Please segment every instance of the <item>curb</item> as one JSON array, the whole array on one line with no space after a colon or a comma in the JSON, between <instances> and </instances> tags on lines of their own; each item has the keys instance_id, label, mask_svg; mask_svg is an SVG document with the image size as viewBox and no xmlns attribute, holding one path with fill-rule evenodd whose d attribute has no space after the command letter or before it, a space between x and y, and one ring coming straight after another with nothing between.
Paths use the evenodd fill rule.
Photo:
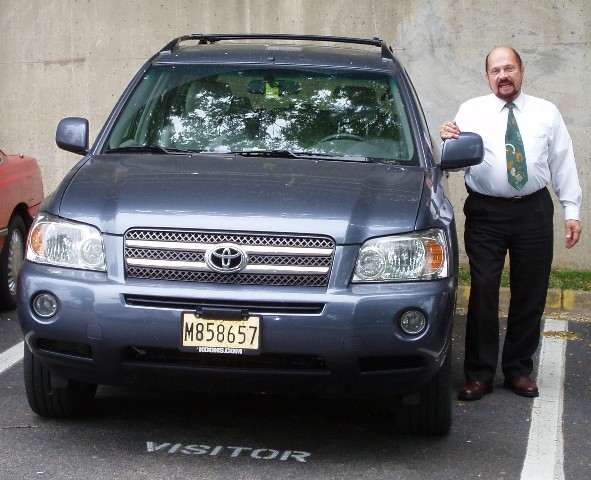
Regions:
<instances>
[{"instance_id":1,"label":"curb","mask_svg":"<svg viewBox=\"0 0 591 480\"><path fill-rule=\"evenodd\" d=\"M585 291L550 289L548 291L545 309L546 313L557 312L586 313L591 313L591 292ZM467 308L470 290L469 286L459 286L457 293L457 308ZM509 288L503 287L500 289L499 304L500 310L508 311L510 294Z\"/></svg>"}]
</instances>

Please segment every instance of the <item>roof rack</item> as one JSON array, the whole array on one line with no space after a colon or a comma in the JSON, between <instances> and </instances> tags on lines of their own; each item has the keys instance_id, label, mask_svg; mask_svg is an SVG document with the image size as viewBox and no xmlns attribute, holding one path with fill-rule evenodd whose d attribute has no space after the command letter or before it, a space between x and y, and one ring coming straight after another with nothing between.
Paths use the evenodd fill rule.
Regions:
<instances>
[{"instance_id":1,"label":"roof rack","mask_svg":"<svg viewBox=\"0 0 591 480\"><path fill-rule=\"evenodd\" d=\"M179 47L180 43L187 41L197 41L201 44L212 44L224 40L285 40L308 41L318 41L366 45L371 45L382 48L382 58L394 61L392 51L382 40L377 37L370 39L357 38L333 36L309 35L287 34L189 34L174 39L161 49L159 53L171 52Z\"/></svg>"}]
</instances>

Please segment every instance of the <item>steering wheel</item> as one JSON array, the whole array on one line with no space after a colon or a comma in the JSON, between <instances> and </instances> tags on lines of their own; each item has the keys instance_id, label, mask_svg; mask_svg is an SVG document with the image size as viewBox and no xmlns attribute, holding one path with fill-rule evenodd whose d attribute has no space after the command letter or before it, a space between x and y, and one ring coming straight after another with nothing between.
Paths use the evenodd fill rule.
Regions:
<instances>
[{"instance_id":1,"label":"steering wheel","mask_svg":"<svg viewBox=\"0 0 591 480\"><path fill-rule=\"evenodd\" d=\"M341 133L336 133L325 137L318 143L322 143L334 140L347 140L360 141L362 142L366 140L360 136L345 132L339 132Z\"/></svg>"}]
</instances>

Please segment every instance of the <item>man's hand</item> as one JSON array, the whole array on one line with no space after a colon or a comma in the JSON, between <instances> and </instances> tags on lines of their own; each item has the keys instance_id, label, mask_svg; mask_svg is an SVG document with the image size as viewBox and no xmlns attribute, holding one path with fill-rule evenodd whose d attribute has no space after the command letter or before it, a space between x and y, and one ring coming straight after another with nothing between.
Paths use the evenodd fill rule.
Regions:
<instances>
[{"instance_id":1,"label":"man's hand","mask_svg":"<svg viewBox=\"0 0 591 480\"><path fill-rule=\"evenodd\" d=\"M459 138L460 131L457 126L455 121L445 121L441 127L440 132L440 136L442 140L454 138L455 139Z\"/></svg>"},{"instance_id":2,"label":"man's hand","mask_svg":"<svg viewBox=\"0 0 591 480\"><path fill-rule=\"evenodd\" d=\"M580 221L574 220L566 220L565 225L566 235L565 248L569 249L576 245L580 237L581 231L581 226Z\"/></svg>"}]
</instances>

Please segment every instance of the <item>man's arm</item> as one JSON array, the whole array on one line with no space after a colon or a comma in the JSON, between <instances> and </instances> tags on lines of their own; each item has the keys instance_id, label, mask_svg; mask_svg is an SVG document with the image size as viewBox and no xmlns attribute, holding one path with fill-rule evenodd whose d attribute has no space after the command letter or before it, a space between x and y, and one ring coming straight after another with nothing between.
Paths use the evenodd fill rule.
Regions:
<instances>
[{"instance_id":1,"label":"man's arm","mask_svg":"<svg viewBox=\"0 0 591 480\"><path fill-rule=\"evenodd\" d=\"M565 220L565 247L569 249L576 245L579 240L582 230L579 218L582 199L582 192L580 187L571 138L560 112L556 108L555 115L553 136L549 151L548 163L551 174L553 188L564 210Z\"/></svg>"}]
</instances>

